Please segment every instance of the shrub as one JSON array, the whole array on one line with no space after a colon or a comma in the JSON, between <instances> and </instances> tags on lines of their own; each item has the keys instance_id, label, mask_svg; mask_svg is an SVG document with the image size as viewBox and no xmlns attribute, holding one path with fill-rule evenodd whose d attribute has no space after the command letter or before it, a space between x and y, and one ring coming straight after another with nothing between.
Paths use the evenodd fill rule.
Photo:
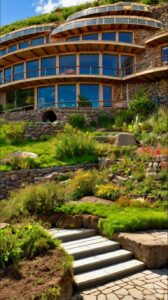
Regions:
<instances>
[{"instance_id":1,"label":"shrub","mask_svg":"<svg viewBox=\"0 0 168 300\"><path fill-rule=\"evenodd\" d=\"M70 125L73 127L80 128L84 128L86 124L86 118L84 114L76 113L75 113L71 115L69 121Z\"/></svg>"},{"instance_id":2,"label":"shrub","mask_svg":"<svg viewBox=\"0 0 168 300\"><path fill-rule=\"evenodd\" d=\"M79 95L78 98L79 99L78 104L79 107L92 107L92 103L86 98L83 96Z\"/></svg>"},{"instance_id":3,"label":"shrub","mask_svg":"<svg viewBox=\"0 0 168 300\"><path fill-rule=\"evenodd\" d=\"M3 268L7 265L12 264L17 264L20 259L27 258L32 258L41 254L49 250L54 248L59 245L59 242L51 237L49 233L41 226L38 224L26 224L28 225L23 225L19 228L15 227L8 227L0 230L0 267Z\"/></svg>"},{"instance_id":4,"label":"shrub","mask_svg":"<svg viewBox=\"0 0 168 300\"><path fill-rule=\"evenodd\" d=\"M158 112L154 114L151 118L151 122L153 126L153 129L155 133L160 134L167 133L168 129L168 109L165 107L161 107L158 111Z\"/></svg>"},{"instance_id":5,"label":"shrub","mask_svg":"<svg viewBox=\"0 0 168 300\"><path fill-rule=\"evenodd\" d=\"M25 122L16 122L13 124L14 123L10 123L3 125L2 129L5 137L11 144L14 144L18 142L22 141L25 130L27 126L27 123Z\"/></svg>"},{"instance_id":6,"label":"shrub","mask_svg":"<svg viewBox=\"0 0 168 300\"><path fill-rule=\"evenodd\" d=\"M149 99L149 98L144 88L140 88L134 96L132 100L129 103L129 109L133 114L134 116L139 115L142 117L144 117L150 114L154 111L155 107L155 103Z\"/></svg>"},{"instance_id":7,"label":"shrub","mask_svg":"<svg viewBox=\"0 0 168 300\"><path fill-rule=\"evenodd\" d=\"M66 125L64 131L64 133L62 133L57 137L56 154L56 158L61 160L65 160L78 157L93 156L95 157L95 160L97 160L97 155L96 142L88 132L84 133L76 129L72 128L72 126L70 125Z\"/></svg>"},{"instance_id":8,"label":"shrub","mask_svg":"<svg viewBox=\"0 0 168 300\"><path fill-rule=\"evenodd\" d=\"M112 117L108 116L110 115L104 111L103 111L99 113L97 119L97 124L98 126L108 128L112 123Z\"/></svg>"},{"instance_id":9,"label":"shrub","mask_svg":"<svg viewBox=\"0 0 168 300\"><path fill-rule=\"evenodd\" d=\"M119 186L118 188L117 186L110 184L112 183L108 183L106 184L102 184L97 186L96 191L96 196L107 199L115 201L113 200L115 200L119 198L120 194Z\"/></svg>"},{"instance_id":10,"label":"shrub","mask_svg":"<svg viewBox=\"0 0 168 300\"><path fill-rule=\"evenodd\" d=\"M125 110L117 110L115 114L115 125L118 127L122 127L125 122L125 124L129 124L131 123L133 119L133 115L131 111L127 109Z\"/></svg>"},{"instance_id":11,"label":"shrub","mask_svg":"<svg viewBox=\"0 0 168 300\"><path fill-rule=\"evenodd\" d=\"M5 159L5 161L6 165L10 166L12 170L28 169L32 169L38 167L38 164L34 159L30 158L24 158L13 156L12 156L7 159Z\"/></svg>"}]
</instances>

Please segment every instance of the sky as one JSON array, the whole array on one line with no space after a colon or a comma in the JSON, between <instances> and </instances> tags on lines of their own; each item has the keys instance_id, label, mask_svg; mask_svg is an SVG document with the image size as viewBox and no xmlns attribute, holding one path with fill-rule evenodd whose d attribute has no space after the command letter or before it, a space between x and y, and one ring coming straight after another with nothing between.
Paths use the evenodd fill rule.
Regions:
<instances>
[{"instance_id":1,"label":"sky","mask_svg":"<svg viewBox=\"0 0 168 300\"><path fill-rule=\"evenodd\" d=\"M1 26L7 24L9 24L15 21L23 19L29 17L45 13L49 13L50 12L58 7L65 7L73 5L79 5L79 4L88 2L89 0L0 0L0 24Z\"/></svg>"}]
</instances>

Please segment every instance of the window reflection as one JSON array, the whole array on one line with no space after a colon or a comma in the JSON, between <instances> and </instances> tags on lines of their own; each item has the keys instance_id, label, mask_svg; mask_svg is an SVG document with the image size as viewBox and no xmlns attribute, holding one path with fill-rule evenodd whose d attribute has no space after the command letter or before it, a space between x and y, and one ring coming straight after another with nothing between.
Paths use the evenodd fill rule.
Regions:
<instances>
[{"instance_id":1,"label":"window reflection","mask_svg":"<svg viewBox=\"0 0 168 300\"><path fill-rule=\"evenodd\" d=\"M164 47L162 49L162 61L163 63L167 63L168 61L168 46Z\"/></svg>"},{"instance_id":2,"label":"window reflection","mask_svg":"<svg viewBox=\"0 0 168 300\"><path fill-rule=\"evenodd\" d=\"M68 43L70 41L76 41L80 40L80 36L76 36L68 38L67 39Z\"/></svg>"},{"instance_id":3,"label":"window reflection","mask_svg":"<svg viewBox=\"0 0 168 300\"><path fill-rule=\"evenodd\" d=\"M17 45L13 45L9 47L9 52L8 50L9 54L11 52L13 52L17 50Z\"/></svg>"},{"instance_id":4,"label":"window reflection","mask_svg":"<svg viewBox=\"0 0 168 300\"><path fill-rule=\"evenodd\" d=\"M98 40L98 33L94 33L90 34L84 35L82 37L83 40Z\"/></svg>"},{"instance_id":5,"label":"window reflection","mask_svg":"<svg viewBox=\"0 0 168 300\"><path fill-rule=\"evenodd\" d=\"M112 76L119 76L119 64L118 55L104 54L103 55L103 75Z\"/></svg>"},{"instance_id":6,"label":"window reflection","mask_svg":"<svg viewBox=\"0 0 168 300\"><path fill-rule=\"evenodd\" d=\"M68 75L75 74L76 72L76 55L61 55L59 58L60 74L64 74Z\"/></svg>"},{"instance_id":7,"label":"window reflection","mask_svg":"<svg viewBox=\"0 0 168 300\"><path fill-rule=\"evenodd\" d=\"M13 79L14 81L24 79L24 64L17 64L19 65L15 65L13 69L14 77Z\"/></svg>"},{"instance_id":8,"label":"window reflection","mask_svg":"<svg viewBox=\"0 0 168 300\"><path fill-rule=\"evenodd\" d=\"M56 57L45 57L47 58L42 58L41 63L41 68L42 68L41 72L41 76L57 75L56 74Z\"/></svg>"},{"instance_id":9,"label":"window reflection","mask_svg":"<svg viewBox=\"0 0 168 300\"><path fill-rule=\"evenodd\" d=\"M116 33L114 32L103 32L102 35L102 40L115 41L116 39Z\"/></svg>"},{"instance_id":10,"label":"window reflection","mask_svg":"<svg viewBox=\"0 0 168 300\"><path fill-rule=\"evenodd\" d=\"M29 42L27 41L23 41L25 42L20 42L19 45L19 49L23 49L29 47Z\"/></svg>"},{"instance_id":11,"label":"window reflection","mask_svg":"<svg viewBox=\"0 0 168 300\"><path fill-rule=\"evenodd\" d=\"M95 108L99 106L99 85L89 84L81 84L80 87L80 97L86 100L90 103L90 106Z\"/></svg>"},{"instance_id":12,"label":"window reflection","mask_svg":"<svg viewBox=\"0 0 168 300\"><path fill-rule=\"evenodd\" d=\"M0 51L0 56L2 56L6 54L7 52L6 48L2 49Z\"/></svg>"},{"instance_id":13,"label":"window reflection","mask_svg":"<svg viewBox=\"0 0 168 300\"><path fill-rule=\"evenodd\" d=\"M49 107L53 107L55 104L55 87L53 86L47 86L49 87L44 87L38 88L37 92L38 108L40 109Z\"/></svg>"},{"instance_id":14,"label":"window reflection","mask_svg":"<svg viewBox=\"0 0 168 300\"><path fill-rule=\"evenodd\" d=\"M38 77L39 75L39 62L38 60L35 60L27 62L27 78Z\"/></svg>"},{"instance_id":15,"label":"window reflection","mask_svg":"<svg viewBox=\"0 0 168 300\"><path fill-rule=\"evenodd\" d=\"M35 38L31 40L32 46L34 46L44 44L44 37L38 37L40 38Z\"/></svg>"},{"instance_id":16,"label":"window reflection","mask_svg":"<svg viewBox=\"0 0 168 300\"><path fill-rule=\"evenodd\" d=\"M112 90L111 86L103 86L103 107L111 107L112 103Z\"/></svg>"},{"instance_id":17,"label":"window reflection","mask_svg":"<svg viewBox=\"0 0 168 300\"><path fill-rule=\"evenodd\" d=\"M3 72L1 70L0 73L0 84L3 84L4 82L3 76Z\"/></svg>"},{"instance_id":18,"label":"window reflection","mask_svg":"<svg viewBox=\"0 0 168 300\"><path fill-rule=\"evenodd\" d=\"M76 107L76 85L59 85L58 88L58 106L61 107Z\"/></svg>"},{"instance_id":19,"label":"window reflection","mask_svg":"<svg viewBox=\"0 0 168 300\"><path fill-rule=\"evenodd\" d=\"M123 75L126 76L124 75L129 75L133 73L134 68L133 64L134 66L134 56L122 55L121 58L121 68L123 71Z\"/></svg>"},{"instance_id":20,"label":"window reflection","mask_svg":"<svg viewBox=\"0 0 168 300\"><path fill-rule=\"evenodd\" d=\"M80 57L80 74L99 74L99 55L97 54L81 54Z\"/></svg>"},{"instance_id":21,"label":"window reflection","mask_svg":"<svg viewBox=\"0 0 168 300\"><path fill-rule=\"evenodd\" d=\"M133 43L133 33L131 32L119 32L118 38L120 42L131 43Z\"/></svg>"},{"instance_id":22,"label":"window reflection","mask_svg":"<svg viewBox=\"0 0 168 300\"><path fill-rule=\"evenodd\" d=\"M12 71L11 67L4 70L4 83L6 83L11 82L12 78Z\"/></svg>"}]
</instances>

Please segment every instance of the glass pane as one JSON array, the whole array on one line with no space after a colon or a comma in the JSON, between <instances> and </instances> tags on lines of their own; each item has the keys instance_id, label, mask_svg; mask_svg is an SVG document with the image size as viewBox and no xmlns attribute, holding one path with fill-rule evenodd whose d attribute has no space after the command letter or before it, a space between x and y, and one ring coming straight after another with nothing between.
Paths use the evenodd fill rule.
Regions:
<instances>
[{"instance_id":1,"label":"glass pane","mask_svg":"<svg viewBox=\"0 0 168 300\"><path fill-rule=\"evenodd\" d=\"M112 103L112 88L109 86L103 86L103 107L111 107Z\"/></svg>"},{"instance_id":2,"label":"glass pane","mask_svg":"<svg viewBox=\"0 0 168 300\"><path fill-rule=\"evenodd\" d=\"M46 58L42 58L41 63L41 68L42 68L41 72L41 76L56 75L56 57L48 57Z\"/></svg>"},{"instance_id":3,"label":"glass pane","mask_svg":"<svg viewBox=\"0 0 168 300\"><path fill-rule=\"evenodd\" d=\"M134 63L134 56L122 55L121 58L121 68L123 71L123 75L125 75L123 76L128 75L133 73L134 65L133 67Z\"/></svg>"},{"instance_id":4,"label":"glass pane","mask_svg":"<svg viewBox=\"0 0 168 300\"><path fill-rule=\"evenodd\" d=\"M24 64L17 64L19 65L15 65L13 69L14 75L14 80L19 80L24 79Z\"/></svg>"},{"instance_id":5,"label":"glass pane","mask_svg":"<svg viewBox=\"0 0 168 300\"><path fill-rule=\"evenodd\" d=\"M58 88L58 107L76 107L76 85L59 85Z\"/></svg>"},{"instance_id":6,"label":"glass pane","mask_svg":"<svg viewBox=\"0 0 168 300\"><path fill-rule=\"evenodd\" d=\"M67 38L68 43L70 41L76 41L80 40L80 36L77 36L73 37Z\"/></svg>"},{"instance_id":7,"label":"glass pane","mask_svg":"<svg viewBox=\"0 0 168 300\"><path fill-rule=\"evenodd\" d=\"M38 88L37 92L38 108L40 109L49 107L53 107L55 104L55 87L53 86L50 86L46 87Z\"/></svg>"},{"instance_id":8,"label":"glass pane","mask_svg":"<svg viewBox=\"0 0 168 300\"><path fill-rule=\"evenodd\" d=\"M66 75L76 74L76 55L62 55L59 57L60 73L61 74L68 74Z\"/></svg>"},{"instance_id":9,"label":"glass pane","mask_svg":"<svg viewBox=\"0 0 168 300\"><path fill-rule=\"evenodd\" d=\"M97 54L81 54L80 57L80 74L99 74L99 55Z\"/></svg>"},{"instance_id":10,"label":"glass pane","mask_svg":"<svg viewBox=\"0 0 168 300\"><path fill-rule=\"evenodd\" d=\"M93 33L95 34L91 34L83 35L82 38L84 40L98 40L98 33Z\"/></svg>"},{"instance_id":11,"label":"glass pane","mask_svg":"<svg viewBox=\"0 0 168 300\"><path fill-rule=\"evenodd\" d=\"M102 35L102 40L104 40L115 41L116 39L116 33L114 32L103 32Z\"/></svg>"},{"instance_id":12,"label":"glass pane","mask_svg":"<svg viewBox=\"0 0 168 300\"><path fill-rule=\"evenodd\" d=\"M46 43L49 44L50 42L50 36L48 34L46 37Z\"/></svg>"},{"instance_id":13,"label":"glass pane","mask_svg":"<svg viewBox=\"0 0 168 300\"><path fill-rule=\"evenodd\" d=\"M39 75L39 61L37 60L33 60L35 61L31 61L27 62L27 78L38 77Z\"/></svg>"},{"instance_id":14,"label":"glass pane","mask_svg":"<svg viewBox=\"0 0 168 300\"><path fill-rule=\"evenodd\" d=\"M3 84L3 73L4 72L0 71L0 85Z\"/></svg>"},{"instance_id":15,"label":"glass pane","mask_svg":"<svg viewBox=\"0 0 168 300\"><path fill-rule=\"evenodd\" d=\"M132 32L119 32L119 41L122 42L129 43L133 43L133 36Z\"/></svg>"},{"instance_id":16,"label":"glass pane","mask_svg":"<svg viewBox=\"0 0 168 300\"><path fill-rule=\"evenodd\" d=\"M118 76L119 74L119 64L118 55L104 54L103 55L103 75L112 76Z\"/></svg>"},{"instance_id":17,"label":"glass pane","mask_svg":"<svg viewBox=\"0 0 168 300\"><path fill-rule=\"evenodd\" d=\"M5 68L4 75L4 82L6 83L11 82L12 78L12 69L11 68L7 68L6 70Z\"/></svg>"},{"instance_id":18,"label":"glass pane","mask_svg":"<svg viewBox=\"0 0 168 300\"><path fill-rule=\"evenodd\" d=\"M23 41L25 42L20 42L19 45L19 49L23 49L29 47L29 42L27 41Z\"/></svg>"},{"instance_id":19,"label":"glass pane","mask_svg":"<svg viewBox=\"0 0 168 300\"><path fill-rule=\"evenodd\" d=\"M17 45L14 45L9 47L9 52L13 52L17 50Z\"/></svg>"},{"instance_id":20,"label":"glass pane","mask_svg":"<svg viewBox=\"0 0 168 300\"><path fill-rule=\"evenodd\" d=\"M0 56L5 55L7 52L6 48L2 49L0 51Z\"/></svg>"},{"instance_id":21,"label":"glass pane","mask_svg":"<svg viewBox=\"0 0 168 300\"><path fill-rule=\"evenodd\" d=\"M168 46L164 47L162 49L162 62L168 62Z\"/></svg>"},{"instance_id":22,"label":"glass pane","mask_svg":"<svg viewBox=\"0 0 168 300\"><path fill-rule=\"evenodd\" d=\"M90 105L87 106L95 107L95 108L99 106L99 85L95 85L89 84L91 85L85 84L81 84L80 87L80 97L89 103Z\"/></svg>"},{"instance_id":23,"label":"glass pane","mask_svg":"<svg viewBox=\"0 0 168 300\"><path fill-rule=\"evenodd\" d=\"M32 46L34 46L44 44L44 37L41 37L37 38L32 39L31 43L32 41Z\"/></svg>"},{"instance_id":24,"label":"glass pane","mask_svg":"<svg viewBox=\"0 0 168 300\"><path fill-rule=\"evenodd\" d=\"M16 103L16 107L17 107L30 106L30 110L34 104L34 88L31 89L26 89L20 90L16 90L15 97ZM29 107L27 107L28 110Z\"/></svg>"}]
</instances>

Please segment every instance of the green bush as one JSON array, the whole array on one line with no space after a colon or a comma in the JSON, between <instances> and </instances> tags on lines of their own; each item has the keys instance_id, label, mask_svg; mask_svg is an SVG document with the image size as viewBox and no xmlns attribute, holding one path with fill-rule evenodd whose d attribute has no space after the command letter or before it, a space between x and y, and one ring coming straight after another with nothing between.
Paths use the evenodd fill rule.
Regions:
<instances>
[{"instance_id":1,"label":"green bush","mask_svg":"<svg viewBox=\"0 0 168 300\"><path fill-rule=\"evenodd\" d=\"M112 117L108 116L110 115L104 111L103 111L99 113L97 119L97 125L100 127L108 128L112 123L113 121Z\"/></svg>"},{"instance_id":2,"label":"green bush","mask_svg":"<svg viewBox=\"0 0 168 300\"><path fill-rule=\"evenodd\" d=\"M107 199L109 200L113 200L113 201L119 198L120 194L119 186L118 188L117 186L110 184L112 183L106 183L108 184L103 184L99 185L96 187L96 191L95 195L101 198Z\"/></svg>"},{"instance_id":3,"label":"green bush","mask_svg":"<svg viewBox=\"0 0 168 300\"><path fill-rule=\"evenodd\" d=\"M24 258L31 259L36 256L40 255L42 253L46 252L50 249L52 249L59 245L59 242L51 237L49 233L41 226L38 224L27 224L20 227L8 227L0 230L0 268L4 268L6 266L10 264L17 264L20 260Z\"/></svg>"},{"instance_id":4,"label":"green bush","mask_svg":"<svg viewBox=\"0 0 168 300\"><path fill-rule=\"evenodd\" d=\"M70 125L75 128L79 128L81 129L85 127L86 125L86 118L84 114L79 113L75 113L71 115L69 121Z\"/></svg>"},{"instance_id":5,"label":"green bush","mask_svg":"<svg viewBox=\"0 0 168 300\"><path fill-rule=\"evenodd\" d=\"M12 156L7 159L5 159L5 161L6 165L11 167L12 170L29 169L37 168L39 166L37 162L34 159L30 158L24 158L13 156Z\"/></svg>"},{"instance_id":6,"label":"green bush","mask_svg":"<svg viewBox=\"0 0 168 300\"><path fill-rule=\"evenodd\" d=\"M12 144L18 143L18 142L22 141L24 135L25 129L26 131L27 123L25 122L18 122L12 123L13 122L6 124L3 125L1 129L3 133L5 139Z\"/></svg>"},{"instance_id":7,"label":"green bush","mask_svg":"<svg viewBox=\"0 0 168 300\"><path fill-rule=\"evenodd\" d=\"M64 133L59 134L57 137L56 154L56 158L60 160L65 160L78 157L82 158L83 157L90 156L95 157L95 160L97 160L97 155L96 142L88 132L84 133L76 129L69 125L65 125Z\"/></svg>"},{"instance_id":8,"label":"green bush","mask_svg":"<svg viewBox=\"0 0 168 300\"><path fill-rule=\"evenodd\" d=\"M115 114L115 125L118 127L122 127L125 122L125 124L129 124L131 123L133 119L133 115L131 111L127 109L123 110L117 110Z\"/></svg>"},{"instance_id":9,"label":"green bush","mask_svg":"<svg viewBox=\"0 0 168 300\"><path fill-rule=\"evenodd\" d=\"M78 105L80 107L92 107L92 103L86 98L83 96L79 95L78 98L79 98Z\"/></svg>"}]
</instances>

